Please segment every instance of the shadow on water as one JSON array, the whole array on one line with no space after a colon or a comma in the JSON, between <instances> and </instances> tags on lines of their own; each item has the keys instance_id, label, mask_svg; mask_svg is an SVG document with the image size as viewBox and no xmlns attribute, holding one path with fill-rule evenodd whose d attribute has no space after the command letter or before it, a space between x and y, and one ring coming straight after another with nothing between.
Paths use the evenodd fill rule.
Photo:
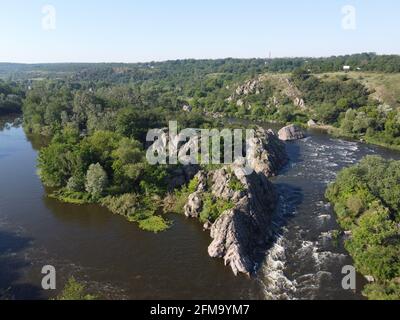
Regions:
<instances>
[{"instance_id":1,"label":"shadow on water","mask_svg":"<svg viewBox=\"0 0 400 320\"><path fill-rule=\"evenodd\" d=\"M292 186L288 184L280 183L274 184L278 199L278 203L272 221L272 232L271 237L269 241L265 246L260 248L257 257L257 263L260 268L265 260L267 254L271 248L275 245L277 240L281 237L285 228L293 217L296 215L298 206L302 204L304 197L302 189L297 187Z\"/></svg>"},{"instance_id":2,"label":"shadow on water","mask_svg":"<svg viewBox=\"0 0 400 320\"><path fill-rule=\"evenodd\" d=\"M26 238L10 232L0 231L0 301L5 299L9 300L38 299L43 298L41 294L42 289L31 284L19 283L23 269L30 267L31 264L27 261L19 256L19 253L31 246L32 239Z\"/></svg>"}]
</instances>

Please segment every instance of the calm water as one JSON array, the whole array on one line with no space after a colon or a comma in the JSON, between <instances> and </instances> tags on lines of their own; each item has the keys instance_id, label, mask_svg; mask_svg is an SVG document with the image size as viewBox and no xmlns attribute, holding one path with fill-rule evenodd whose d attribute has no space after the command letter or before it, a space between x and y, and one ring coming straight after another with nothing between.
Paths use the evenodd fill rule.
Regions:
<instances>
[{"instance_id":1,"label":"calm water","mask_svg":"<svg viewBox=\"0 0 400 320\"><path fill-rule=\"evenodd\" d=\"M45 265L56 266L58 288L62 288L66 279L73 275L103 297L113 299L324 299L332 298L361 299L360 294L342 291L340 272L343 265L352 263L341 247L333 245L329 238L329 232L337 228L331 208L326 204L323 196L326 184L335 178L335 173L341 168L352 164L367 154L379 154L385 157L400 158L400 154L369 146L332 139L325 135L313 133L305 140L288 144L288 149L292 162L274 182L281 194L280 207L275 220L276 242L269 251L257 278L234 277L221 261L210 259L207 254L210 238L195 221L172 215L174 226L167 232L156 235L140 231L136 226L98 206L76 206L63 204L46 197L46 193L36 174L36 164L37 150L43 141L26 137L21 127L0 128L0 295L20 299L46 299L55 295L57 291L52 293L41 291L41 268Z\"/></svg>"}]
</instances>

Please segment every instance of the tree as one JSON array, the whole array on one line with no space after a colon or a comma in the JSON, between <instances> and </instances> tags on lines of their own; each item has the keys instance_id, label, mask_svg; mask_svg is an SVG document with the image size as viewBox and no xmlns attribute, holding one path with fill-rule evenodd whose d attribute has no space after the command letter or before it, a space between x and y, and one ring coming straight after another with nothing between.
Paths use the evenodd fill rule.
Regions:
<instances>
[{"instance_id":1,"label":"tree","mask_svg":"<svg viewBox=\"0 0 400 320\"><path fill-rule=\"evenodd\" d=\"M87 172L85 188L87 192L91 195L93 199L99 199L104 193L105 189L108 185L108 179L107 174L99 163L95 164L91 164Z\"/></svg>"}]
</instances>

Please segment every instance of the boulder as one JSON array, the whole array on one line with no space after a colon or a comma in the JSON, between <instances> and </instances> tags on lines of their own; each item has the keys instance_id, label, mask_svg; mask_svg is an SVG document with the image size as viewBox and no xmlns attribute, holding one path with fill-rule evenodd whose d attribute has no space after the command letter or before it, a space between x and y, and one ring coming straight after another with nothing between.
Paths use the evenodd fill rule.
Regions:
<instances>
[{"instance_id":1,"label":"boulder","mask_svg":"<svg viewBox=\"0 0 400 320\"><path fill-rule=\"evenodd\" d=\"M189 105L184 105L182 109L184 112L191 112L193 108Z\"/></svg>"},{"instance_id":2,"label":"boulder","mask_svg":"<svg viewBox=\"0 0 400 320\"><path fill-rule=\"evenodd\" d=\"M305 109L306 108L304 99L297 97L296 97L294 101L294 105L302 109Z\"/></svg>"},{"instance_id":3,"label":"boulder","mask_svg":"<svg viewBox=\"0 0 400 320\"><path fill-rule=\"evenodd\" d=\"M283 128L278 132L279 138L280 140L285 141L290 141L297 140L305 138L305 134L304 133L301 129L294 125L290 125Z\"/></svg>"}]
</instances>

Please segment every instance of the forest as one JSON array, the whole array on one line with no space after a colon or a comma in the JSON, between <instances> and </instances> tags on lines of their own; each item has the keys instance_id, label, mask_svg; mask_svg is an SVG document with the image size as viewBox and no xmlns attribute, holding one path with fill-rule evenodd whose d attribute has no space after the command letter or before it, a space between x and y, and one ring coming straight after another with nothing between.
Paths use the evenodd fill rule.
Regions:
<instances>
[{"instance_id":1,"label":"forest","mask_svg":"<svg viewBox=\"0 0 400 320\"><path fill-rule=\"evenodd\" d=\"M22 109L22 101L24 97L24 91L18 83L14 82L6 81L8 82L0 80L0 116L11 114L21 113Z\"/></svg>"},{"instance_id":2,"label":"forest","mask_svg":"<svg viewBox=\"0 0 400 320\"><path fill-rule=\"evenodd\" d=\"M377 156L368 156L355 166L342 170L336 180L328 189L326 193L327 198L332 202L340 224L342 228L352 234L346 242L346 248L354 259L356 268L364 275L371 277L375 280L364 288L364 295L373 300L400 300L400 281L399 277L400 271L400 183L400 161L386 160Z\"/></svg>"}]
</instances>

